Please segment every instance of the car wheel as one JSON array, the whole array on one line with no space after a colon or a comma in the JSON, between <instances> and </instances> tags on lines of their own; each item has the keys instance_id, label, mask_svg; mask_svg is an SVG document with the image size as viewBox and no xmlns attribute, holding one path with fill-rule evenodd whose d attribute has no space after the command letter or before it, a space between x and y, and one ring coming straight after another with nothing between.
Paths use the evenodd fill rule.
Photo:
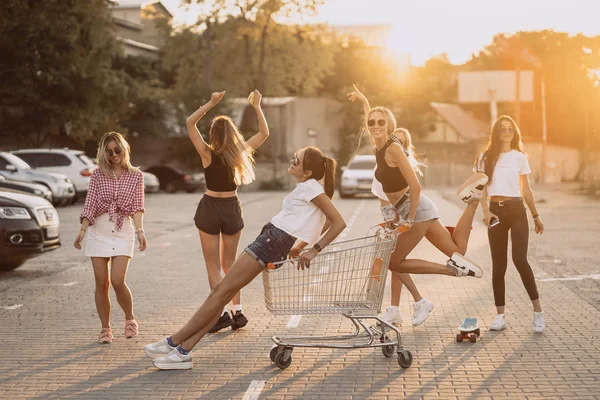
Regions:
<instances>
[{"instance_id":1,"label":"car wheel","mask_svg":"<svg viewBox=\"0 0 600 400\"><path fill-rule=\"evenodd\" d=\"M70 204L76 204L79 200L80 196L76 194L72 199L71 198Z\"/></svg>"},{"instance_id":2,"label":"car wheel","mask_svg":"<svg viewBox=\"0 0 600 400\"><path fill-rule=\"evenodd\" d=\"M189 188L185 190L187 191L185 192L190 193L194 193L198 190L195 188Z\"/></svg>"},{"instance_id":3,"label":"car wheel","mask_svg":"<svg viewBox=\"0 0 600 400\"><path fill-rule=\"evenodd\" d=\"M0 271L10 271L15 269L21 266L26 261L24 260L20 260L16 261L6 262L1 262L0 265Z\"/></svg>"},{"instance_id":4,"label":"car wheel","mask_svg":"<svg viewBox=\"0 0 600 400\"><path fill-rule=\"evenodd\" d=\"M171 182L167 184L166 183L165 190L168 193L174 193L178 190L177 189L174 183Z\"/></svg>"},{"instance_id":5,"label":"car wheel","mask_svg":"<svg viewBox=\"0 0 600 400\"><path fill-rule=\"evenodd\" d=\"M345 192L340 191L339 193L340 197L341 198L343 199L352 197L352 195L344 193Z\"/></svg>"}]
</instances>

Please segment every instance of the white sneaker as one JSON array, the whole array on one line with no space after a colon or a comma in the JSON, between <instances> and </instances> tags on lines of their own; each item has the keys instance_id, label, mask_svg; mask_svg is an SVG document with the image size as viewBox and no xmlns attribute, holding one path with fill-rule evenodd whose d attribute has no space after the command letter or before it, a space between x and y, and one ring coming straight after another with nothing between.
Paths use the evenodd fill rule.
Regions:
<instances>
[{"instance_id":1,"label":"white sneaker","mask_svg":"<svg viewBox=\"0 0 600 400\"><path fill-rule=\"evenodd\" d=\"M468 203L475 200L480 200L482 197L482 193L485 186L488 181L488 176L482 173L475 173L470 177L461 185L457 191L457 195L463 202Z\"/></svg>"},{"instance_id":2,"label":"white sneaker","mask_svg":"<svg viewBox=\"0 0 600 400\"><path fill-rule=\"evenodd\" d=\"M494 331L498 331L506 329L507 325L506 324L505 314L498 314L495 319L490 326L490 330Z\"/></svg>"},{"instance_id":3,"label":"white sneaker","mask_svg":"<svg viewBox=\"0 0 600 400\"><path fill-rule=\"evenodd\" d=\"M452 256L447 262L447 267L454 269L457 277L469 276L479 278L483 277L483 273L482 269L473 262L469 260L460 254L455 252Z\"/></svg>"},{"instance_id":4,"label":"white sneaker","mask_svg":"<svg viewBox=\"0 0 600 400\"><path fill-rule=\"evenodd\" d=\"M424 323L428 317L430 312L434 309L434 304L428 300L423 298L418 302L413 303L413 315L412 326L416 326L420 325Z\"/></svg>"},{"instance_id":5,"label":"white sneaker","mask_svg":"<svg viewBox=\"0 0 600 400\"><path fill-rule=\"evenodd\" d=\"M534 312L534 314L533 329L534 333L543 333L545 329L545 324L544 313L542 312Z\"/></svg>"},{"instance_id":6,"label":"white sneaker","mask_svg":"<svg viewBox=\"0 0 600 400\"><path fill-rule=\"evenodd\" d=\"M384 314L380 316L380 320L381 319L388 323L392 325L401 325L402 323L402 317L397 306L388 306Z\"/></svg>"},{"instance_id":7,"label":"white sneaker","mask_svg":"<svg viewBox=\"0 0 600 400\"><path fill-rule=\"evenodd\" d=\"M169 345L166 338L164 338L157 342L145 345L144 347L144 351L147 356L152 359L166 355L176 348Z\"/></svg>"},{"instance_id":8,"label":"white sneaker","mask_svg":"<svg viewBox=\"0 0 600 400\"><path fill-rule=\"evenodd\" d=\"M157 358L152 361L154 365L158 368L162 370L177 370L190 369L193 367L192 358L192 353L185 355L181 354L176 348L169 353L161 357Z\"/></svg>"}]
</instances>

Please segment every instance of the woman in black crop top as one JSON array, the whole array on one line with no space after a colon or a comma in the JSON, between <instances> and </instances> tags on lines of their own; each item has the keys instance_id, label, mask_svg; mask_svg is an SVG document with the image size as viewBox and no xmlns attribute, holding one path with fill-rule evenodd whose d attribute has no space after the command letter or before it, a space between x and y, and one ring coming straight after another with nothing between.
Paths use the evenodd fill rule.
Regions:
<instances>
[{"instance_id":1,"label":"woman in black crop top","mask_svg":"<svg viewBox=\"0 0 600 400\"><path fill-rule=\"evenodd\" d=\"M236 193L238 185L251 183L255 178L255 167L253 154L265 141L269 135L268 125L261 107L262 96L256 89L249 98L256 111L259 127L259 132L246 141L232 120L226 116L218 116L213 119L209 133L209 143L205 142L196 125L199 120L223 98L225 92L213 93L210 101L187 118L186 123L190 138L202 159L206 182L206 191L199 203L194 219L196 227L198 228L211 290L221 279L221 268L226 275L237 255L239 242L244 225L241 206ZM237 293L232 301L234 307L231 317L226 309L211 331L211 333L230 326L235 330L245 326L248 322L241 309L241 294ZM223 246L222 259L220 248L221 242Z\"/></svg>"},{"instance_id":2,"label":"woman in black crop top","mask_svg":"<svg viewBox=\"0 0 600 400\"><path fill-rule=\"evenodd\" d=\"M472 223L487 177L483 174L473 174L459 189L458 194L468 205L452 233L439 221L438 209L430 199L421 193L421 186L417 177L418 166L413 159L407 156L402 146L389 138L396 128L396 121L391 111L383 106L371 109L365 96L354 86L355 91L348 94L350 101L358 100L362 101L369 133L373 144L373 151L376 155L377 165L375 174L377 179L381 179L382 186L391 204L389 208L393 213L396 221L410 230L397 236L396 249L390 262L390 270L400 273L437 274L456 276L468 276L481 277L483 272L478 266L463 257L466 251ZM445 265L417 259L405 260L408 255L424 237L450 258Z\"/></svg>"}]
</instances>

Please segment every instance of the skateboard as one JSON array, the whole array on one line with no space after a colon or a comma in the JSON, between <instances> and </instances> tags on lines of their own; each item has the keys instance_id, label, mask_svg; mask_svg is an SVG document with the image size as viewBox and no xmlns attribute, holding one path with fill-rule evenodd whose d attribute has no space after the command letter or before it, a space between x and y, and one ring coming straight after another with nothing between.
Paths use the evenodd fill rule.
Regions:
<instances>
[{"instance_id":1,"label":"skateboard","mask_svg":"<svg viewBox=\"0 0 600 400\"><path fill-rule=\"evenodd\" d=\"M456 342L462 342L466 339L470 340L470 342L474 343L477 341L477 337L480 336L480 331L477 319L473 318L467 317L464 321L458 328L460 332L456 336Z\"/></svg>"}]
</instances>

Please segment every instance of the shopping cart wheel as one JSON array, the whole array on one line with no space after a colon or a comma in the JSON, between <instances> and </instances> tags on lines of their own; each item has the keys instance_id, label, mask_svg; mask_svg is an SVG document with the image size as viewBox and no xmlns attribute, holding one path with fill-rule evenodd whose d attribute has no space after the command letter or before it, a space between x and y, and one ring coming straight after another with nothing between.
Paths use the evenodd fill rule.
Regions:
<instances>
[{"instance_id":1,"label":"shopping cart wheel","mask_svg":"<svg viewBox=\"0 0 600 400\"><path fill-rule=\"evenodd\" d=\"M286 360L286 357L285 359L286 353L286 351L281 351L276 355L275 364L281 369L285 369L291 365L292 359L291 354L291 350L290 352Z\"/></svg>"},{"instance_id":2,"label":"shopping cart wheel","mask_svg":"<svg viewBox=\"0 0 600 400\"><path fill-rule=\"evenodd\" d=\"M389 358L390 357L394 354L395 350L395 346L393 345L387 345L385 346L381 346L381 349L384 356Z\"/></svg>"},{"instance_id":3,"label":"shopping cart wheel","mask_svg":"<svg viewBox=\"0 0 600 400\"><path fill-rule=\"evenodd\" d=\"M407 350L404 350L398 353L398 361L399 365L403 368L408 368L412 365L413 357L411 352Z\"/></svg>"},{"instance_id":4,"label":"shopping cart wheel","mask_svg":"<svg viewBox=\"0 0 600 400\"><path fill-rule=\"evenodd\" d=\"M276 358L278 351L278 346L276 346L271 349L269 354L271 361L275 363L276 362Z\"/></svg>"}]
</instances>

